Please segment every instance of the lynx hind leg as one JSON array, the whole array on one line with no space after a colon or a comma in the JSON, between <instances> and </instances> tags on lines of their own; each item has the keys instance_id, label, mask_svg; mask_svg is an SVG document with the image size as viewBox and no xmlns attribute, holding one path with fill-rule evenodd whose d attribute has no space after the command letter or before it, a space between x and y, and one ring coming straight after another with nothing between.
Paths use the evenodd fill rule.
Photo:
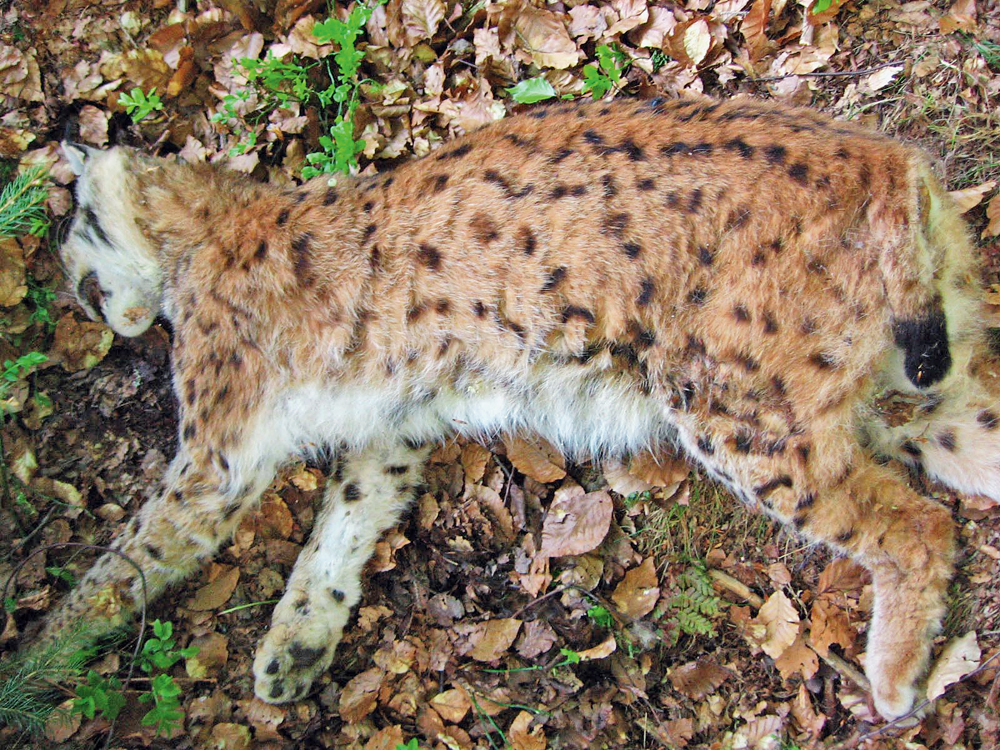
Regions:
<instances>
[{"instance_id":1,"label":"lynx hind leg","mask_svg":"<svg viewBox=\"0 0 1000 750\"><path fill-rule=\"evenodd\" d=\"M107 552L98 559L64 601L48 618L38 640L42 644L54 642L70 627L79 622L87 623L89 637L96 638L126 621L142 603L144 594L150 602L169 584L184 578L231 536L244 514L253 504L270 480L270 474L266 472L242 482L220 476L215 467L201 467L184 454L178 454L167 471L164 490L144 505L111 545L119 554ZM141 576L129 559L142 569Z\"/></svg>"},{"instance_id":2,"label":"lynx hind leg","mask_svg":"<svg viewBox=\"0 0 1000 750\"><path fill-rule=\"evenodd\" d=\"M361 573L382 533L396 524L411 500L429 450L396 444L388 447L374 447L340 457L324 494L323 504L308 542L298 557L281 599L274 610L270 629L258 647L254 662L255 692L260 699L273 703L290 701L304 696L315 679L329 667L352 608L361 598Z\"/></svg>"},{"instance_id":3,"label":"lynx hind leg","mask_svg":"<svg viewBox=\"0 0 1000 750\"><path fill-rule=\"evenodd\" d=\"M954 531L948 510L913 491L900 476L866 456L852 438L830 424L813 424L775 451L773 441L744 443L738 454L728 449L734 442L729 436L694 431L690 442L698 448L692 452L716 474L730 481L743 498L762 504L773 515L813 539L846 552L873 573L875 600L867 647L866 670L877 710L889 720L909 711L916 696L916 683L927 665L932 639L939 627L944 608L944 596L952 570Z\"/></svg>"}]
</instances>

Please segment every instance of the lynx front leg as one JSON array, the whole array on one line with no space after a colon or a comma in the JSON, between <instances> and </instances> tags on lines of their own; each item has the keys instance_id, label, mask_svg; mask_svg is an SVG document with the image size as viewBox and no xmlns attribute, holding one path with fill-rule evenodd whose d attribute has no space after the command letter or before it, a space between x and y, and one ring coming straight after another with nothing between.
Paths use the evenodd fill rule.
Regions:
<instances>
[{"instance_id":1,"label":"lynx front leg","mask_svg":"<svg viewBox=\"0 0 1000 750\"><path fill-rule=\"evenodd\" d=\"M325 494L322 508L308 543L299 556L282 598L275 608L270 629L258 648L254 663L255 694L263 700L276 703L292 700L305 695L313 681L329 667L351 609L361 597L361 572L381 534L395 524L411 500L415 486L419 482L423 463L429 451L398 444L383 448L374 447L341 457Z\"/></svg>"},{"instance_id":2,"label":"lynx front leg","mask_svg":"<svg viewBox=\"0 0 1000 750\"><path fill-rule=\"evenodd\" d=\"M176 456L167 472L162 493L144 505L111 547L127 556L143 570L146 592L137 569L121 556L109 552L100 557L60 606L48 619L39 639L44 644L58 640L67 628L82 621L88 625L88 635L95 638L124 622L141 605L144 592L151 601L169 584L185 577L216 550L234 531L246 510L252 506L271 479L272 470L260 470L240 482L229 472L193 459L183 453Z\"/></svg>"}]
</instances>

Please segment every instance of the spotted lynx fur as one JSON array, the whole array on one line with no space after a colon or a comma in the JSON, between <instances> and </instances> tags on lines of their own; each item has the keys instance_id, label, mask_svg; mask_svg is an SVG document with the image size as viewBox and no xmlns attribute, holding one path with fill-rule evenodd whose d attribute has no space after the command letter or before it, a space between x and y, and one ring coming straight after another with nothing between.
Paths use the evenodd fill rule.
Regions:
<instances>
[{"instance_id":1,"label":"spotted lynx fur","mask_svg":"<svg viewBox=\"0 0 1000 750\"><path fill-rule=\"evenodd\" d=\"M957 212L917 150L808 110L751 102L656 101L566 104L515 115L383 175L282 189L218 168L151 158L122 147L103 152L66 146L78 178L78 210L62 255L84 309L125 336L139 335L161 314L172 324L174 386L180 405L180 445L159 494L133 517L113 546L140 563L152 594L200 566L228 538L289 455L332 446L339 454L318 518L253 662L257 696L272 703L300 698L327 668L361 590L360 574L380 534L397 522L419 482L427 445L453 434L537 433L574 456L605 457L674 443L737 497L857 560L871 571L876 595L865 662L877 709L888 719L909 711L943 612L955 541L949 511L911 489L892 456L959 490L1000 499L1000 370L990 358L972 250ZM42 637L51 640L78 617L111 626L134 610L141 590L134 569L117 555L100 558L48 623ZM885 418L880 405L895 394L912 405L906 422Z\"/></svg>"}]
</instances>

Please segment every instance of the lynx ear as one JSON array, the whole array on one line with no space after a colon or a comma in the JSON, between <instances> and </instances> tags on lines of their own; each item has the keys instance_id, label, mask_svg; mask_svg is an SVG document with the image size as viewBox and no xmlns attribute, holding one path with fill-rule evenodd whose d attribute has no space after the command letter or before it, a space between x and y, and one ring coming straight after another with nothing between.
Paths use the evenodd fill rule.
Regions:
<instances>
[{"instance_id":1,"label":"lynx ear","mask_svg":"<svg viewBox=\"0 0 1000 750\"><path fill-rule=\"evenodd\" d=\"M66 157L70 167L76 176L82 175L85 168L85 162L91 157L99 151L85 145L69 141L63 141L61 145L63 152Z\"/></svg>"}]
</instances>

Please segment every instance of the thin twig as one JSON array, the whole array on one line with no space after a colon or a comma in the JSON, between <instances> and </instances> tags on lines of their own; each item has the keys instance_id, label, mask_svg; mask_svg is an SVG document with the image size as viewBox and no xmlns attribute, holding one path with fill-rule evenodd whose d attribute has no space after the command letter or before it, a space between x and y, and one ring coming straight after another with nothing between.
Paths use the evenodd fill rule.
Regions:
<instances>
[{"instance_id":1,"label":"thin twig","mask_svg":"<svg viewBox=\"0 0 1000 750\"><path fill-rule=\"evenodd\" d=\"M903 63L896 61L891 61L867 69L844 71L817 72L797 73L790 73L778 76L751 78L750 81L755 83L779 81L792 77L842 77L861 76L869 74L885 68L897 65L903 65Z\"/></svg>"}]
</instances>

